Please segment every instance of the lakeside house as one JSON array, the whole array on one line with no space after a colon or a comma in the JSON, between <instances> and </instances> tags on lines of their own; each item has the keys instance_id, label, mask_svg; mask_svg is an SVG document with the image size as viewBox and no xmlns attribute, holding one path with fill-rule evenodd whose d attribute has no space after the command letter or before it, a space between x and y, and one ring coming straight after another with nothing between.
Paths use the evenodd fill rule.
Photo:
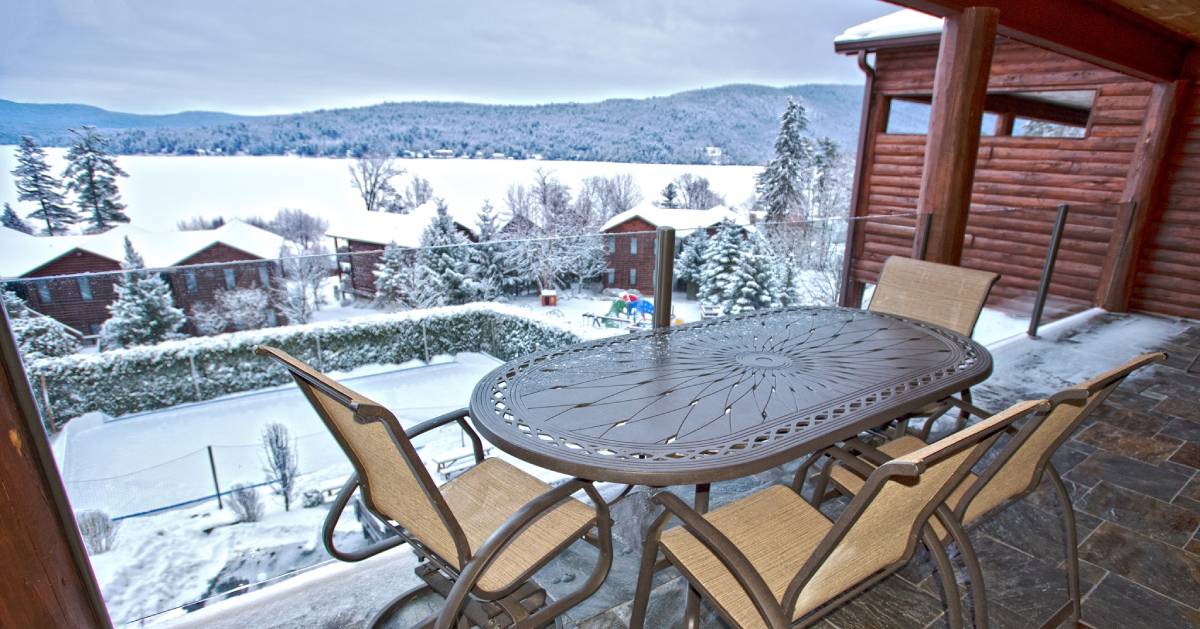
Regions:
<instances>
[{"instance_id":1,"label":"lakeside house","mask_svg":"<svg viewBox=\"0 0 1200 629\"><path fill-rule=\"evenodd\" d=\"M653 295L653 279L655 260L655 229L660 226L669 226L676 229L676 255L685 238L698 230L704 230L711 235L720 222L727 219L737 222L740 218L735 212L724 206L717 206L706 210L663 208L647 204L615 215L602 226L601 230L606 236L605 251L607 267L602 283L604 288L635 289L645 295Z\"/></svg>"},{"instance_id":2,"label":"lakeside house","mask_svg":"<svg viewBox=\"0 0 1200 629\"><path fill-rule=\"evenodd\" d=\"M171 289L175 305L190 316L193 305L211 302L218 290L271 287L280 272L278 260L284 240L279 236L235 219L214 230L153 232L131 225L121 225L101 234L46 237L33 236L0 227L0 237L6 245L0 256L0 278L36 312L49 316L77 331L85 337L95 337L109 316L108 306L116 299L115 289L124 256L124 240L128 238L149 269L184 267L162 274ZM184 331L195 332L190 319ZM267 319L280 323L272 310Z\"/></svg>"}]
</instances>

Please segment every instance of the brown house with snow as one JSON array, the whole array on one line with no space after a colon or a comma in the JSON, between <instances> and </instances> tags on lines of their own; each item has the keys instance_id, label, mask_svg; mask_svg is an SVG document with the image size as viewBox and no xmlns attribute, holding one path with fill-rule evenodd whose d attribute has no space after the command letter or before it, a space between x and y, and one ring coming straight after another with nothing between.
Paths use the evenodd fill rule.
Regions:
<instances>
[{"instance_id":1,"label":"brown house with snow","mask_svg":"<svg viewBox=\"0 0 1200 629\"><path fill-rule=\"evenodd\" d=\"M654 294L653 278L655 262L655 229L661 225L676 228L677 250L684 239L697 230L704 230L711 233L722 220L728 219L736 222L739 218L734 212L723 206L703 210L668 208L646 205L617 214L606 222L600 230L606 234L605 247L607 266L602 282L603 288L634 289L645 295Z\"/></svg>"}]
</instances>

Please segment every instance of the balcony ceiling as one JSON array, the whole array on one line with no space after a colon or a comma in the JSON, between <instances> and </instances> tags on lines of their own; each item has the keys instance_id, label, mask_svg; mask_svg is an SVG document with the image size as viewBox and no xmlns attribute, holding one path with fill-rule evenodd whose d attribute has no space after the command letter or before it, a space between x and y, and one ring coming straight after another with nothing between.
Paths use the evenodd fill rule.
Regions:
<instances>
[{"instance_id":1,"label":"balcony ceiling","mask_svg":"<svg viewBox=\"0 0 1200 629\"><path fill-rule=\"evenodd\" d=\"M1116 3L1142 16L1191 39L1200 41L1200 5L1193 0L1112 0Z\"/></svg>"}]
</instances>

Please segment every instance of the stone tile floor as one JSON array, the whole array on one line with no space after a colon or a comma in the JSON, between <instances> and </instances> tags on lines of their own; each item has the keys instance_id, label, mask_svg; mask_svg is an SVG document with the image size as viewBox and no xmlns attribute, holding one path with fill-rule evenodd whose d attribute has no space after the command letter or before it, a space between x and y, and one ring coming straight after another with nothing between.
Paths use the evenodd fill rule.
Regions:
<instances>
[{"instance_id":1,"label":"stone tile floor","mask_svg":"<svg viewBox=\"0 0 1200 629\"><path fill-rule=\"evenodd\" d=\"M1067 325L1047 329L1039 340L1022 339L992 348L997 369L990 380L973 390L978 405L997 410L1015 401L1044 396L1152 348L1170 352L1170 361L1134 374L1053 457L1071 492L1077 514L1086 623L1099 627L1163 629L1200 626L1200 363L1184 371L1200 351L1200 324L1152 317L1091 313ZM1066 598L1062 521L1052 494L1045 483L1036 493L972 528L971 539L981 560L991 604L990 624L999 628L1039 626ZM315 576L280 593L264 590L181 619L180 625L213 627L356 626L382 601L414 583L412 554L381 556L355 567L338 566L334 576ZM940 590L922 551L910 565L818 623L823 628L947 627ZM562 619L564 625L591 629L626 628L637 570L641 533L653 514L641 489L614 507L616 556L610 576L601 590ZM537 576L553 597L571 591L590 571L596 551L579 543ZM672 570L657 575L647 627L678 626L686 585ZM713 487L713 507L775 482L786 482L796 463ZM408 626L436 607L437 599L419 602L392 626ZM702 627L726 626L705 606ZM833 516L840 505L833 502L827 507ZM690 490L678 493L690 502Z\"/></svg>"}]
</instances>

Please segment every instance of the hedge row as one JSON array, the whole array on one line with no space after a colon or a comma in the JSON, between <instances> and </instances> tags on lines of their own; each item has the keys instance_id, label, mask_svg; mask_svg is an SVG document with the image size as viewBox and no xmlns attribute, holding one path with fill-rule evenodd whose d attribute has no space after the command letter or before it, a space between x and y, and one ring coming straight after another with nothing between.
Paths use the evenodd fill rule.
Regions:
<instances>
[{"instance_id":1,"label":"hedge row","mask_svg":"<svg viewBox=\"0 0 1200 629\"><path fill-rule=\"evenodd\" d=\"M254 354L255 345L265 344L278 347L325 371L344 371L371 364L398 364L444 354L481 351L505 361L538 350L578 342L581 338L560 323L519 308L493 304L474 304L295 326L282 327L166 342L151 346L36 360L26 366L46 424L52 430L58 430L65 422L84 413L98 411L113 416L162 409L182 403L212 399L224 395L283 384L290 381L284 368Z\"/></svg>"}]
</instances>

